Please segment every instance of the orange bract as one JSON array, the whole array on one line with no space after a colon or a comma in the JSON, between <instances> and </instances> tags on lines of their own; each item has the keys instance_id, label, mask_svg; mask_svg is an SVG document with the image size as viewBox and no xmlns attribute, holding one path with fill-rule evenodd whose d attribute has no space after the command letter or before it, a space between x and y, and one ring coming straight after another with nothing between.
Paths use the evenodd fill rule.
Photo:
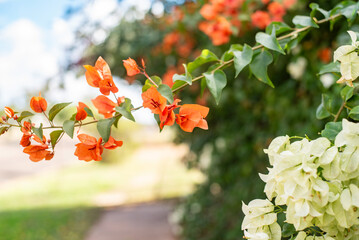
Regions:
<instances>
[{"instance_id":1,"label":"orange bract","mask_svg":"<svg viewBox=\"0 0 359 240\"><path fill-rule=\"evenodd\" d=\"M200 106L202 105L192 104L185 104L180 108L179 112L180 113L176 115L176 121L183 131L190 132L192 132L195 127L198 127L207 130L208 128L207 122L204 118L208 115L209 109L208 107Z\"/></svg>"},{"instance_id":2,"label":"orange bract","mask_svg":"<svg viewBox=\"0 0 359 240\"><path fill-rule=\"evenodd\" d=\"M135 60L134 60L130 58L126 59L128 60L123 60L123 64L126 69L128 77L129 76L133 76L139 74L141 72ZM144 65L144 62L141 63Z\"/></svg>"},{"instance_id":3,"label":"orange bract","mask_svg":"<svg viewBox=\"0 0 359 240\"><path fill-rule=\"evenodd\" d=\"M148 108L155 114L161 114L163 111L165 109L167 100L162 96L154 86L153 86L149 88L149 89L142 93L143 105L144 108Z\"/></svg>"},{"instance_id":4,"label":"orange bract","mask_svg":"<svg viewBox=\"0 0 359 240\"><path fill-rule=\"evenodd\" d=\"M167 105L159 116L160 120L160 127L162 130L165 125L170 126L171 126L174 124L175 120L175 115L173 111L175 111L173 110L179 107L178 103L182 100L176 99L175 99L173 103L171 105Z\"/></svg>"},{"instance_id":5,"label":"orange bract","mask_svg":"<svg viewBox=\"0 0 359 240\"><path fill-rule=\"evenodd\" d=\"M26 144L28 144L30 140L25 138L27 138L28 137L24 134L23 139L24 137L24 141L22 138L23 143L26 147L24 148L23 152L30 155L29 156L30 160L36 162L40 161L44 159L46 160L50 160L53 158L54 154L54 153L48 150L48 146L46 143L46 139L44 136L42 140L38 137L36 136L34 136L34 140L42 145L28 145L26 146Z\"/></svg>"},{"instance_id":6,"label":"orange bract","mask_svg":"<svg viewBox=\"0 0 359 240\"><path fill-rule=\"evenodd\" d=\"M89 107L85 104L81 102L79 102L79 106L77 107L77 111L76 118L75 116L76 121L81 121L85 119L86 119L87 115L87 113L84 109L86 106L87 108Z\"/></svg>"},{"instance_id":7,"label":"orange bract","mask_svg":"<svg viewBox=\"0 0 359 240\"><path fill-rule=\"evenodd\" d=\"M264 29L269 25L271 21L269 13L268 13L264 11L259 11L261 10L254 12L251 16L251 18L252 24L260 29Z\"/></svg>"},{"instance_id":8,"label":"orange bract","mask_svg":"<svg viewBox=\"0 0 359 240\"><path fill-rule=\"evenodd\" d=\"M9 107L4 107L5 114L6 114L8 118L13 118L14 116L14 111Z\"/></svg>"},{"instance_id":9,"label":"orange bract","mask_svg":"<svg viewBox=\"0 0 359 240\"><path fill-rule=\"evenodd\" d=\"M111 150L116 149L114 148L121 147L123 145L123 141L117 141L111 136L110 135L108 142L107 141L104 145L104 148Z\"/></svg>"},{"instance_id":10,"label":"orange bract","mask_svg":"<svg viewBox=\"0 0 359 240\"><path fill-rule=\"evenodd\" d=\"M100 92L105 95L109 95L111 91L112 92L114 93L118 92L118 88L114 84L110 69L108 65L105 60L101 57L99 57L96 62L94 66L88 65L84 65L84 68L87 70L85 74L86 78L87 81L90 86L100 88Z\"/></svg>"},{"instance_id":11,"label":"orange bract","mask_svg":"<svg viewBox=\"0 0 359 240\"><path fill-rule=\"evenodd\" d=\"M30 106L33 111L37 113L41 113L45 111L46 111L47 107L47 102L42 96L41 98L41 93L38 94L40 95L36 97L32 97L30 101Z\"/></svg>"},{"instance_id":12,"label":"orange bract","mask_svg":"<svg viewBox=\"0 0 359 240\"><path fill-rule=\"evenodd\" d=\"M103 115L104 115L105 118L109 118L112 117L115 110L114 108L118 105L114 102L105 96L101 95L95 98L96 99L91 100L94 105L98 110L99 113Z\"/></svg>"},{"instance_id":13,"label":"orange bract","mask_svg":"<svg viewBox=\"0 0 359 240\"><path fill-rule=\"evenodd\" d=\"M102 159L101 154L103 153L102 138L99 138L98 140L94 137L90 136L86 134L81 134L77 136L81 143L76 144L75 146L77 147L75 152L74 155L78 157L79 160L89 161L93 160L97 161L101 161Z\"/></svg>"}]
</instances>

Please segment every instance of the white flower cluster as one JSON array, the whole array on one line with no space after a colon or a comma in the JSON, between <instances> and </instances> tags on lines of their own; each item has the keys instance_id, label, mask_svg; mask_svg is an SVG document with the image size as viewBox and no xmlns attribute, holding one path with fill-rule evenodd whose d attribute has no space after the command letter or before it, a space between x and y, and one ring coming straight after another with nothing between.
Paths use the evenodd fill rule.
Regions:
<instances>
[{"instance_id":1,"label":"white flower cluster","mask_svg":"<svg viewBox=\"0 0 359 240\"><path fill-rule=\"evenodd\" d=\"M266 183L264 191L269 200L253 200L247 206L243 203L243 209L245 216L242 226L245 231L245 237L249 239L281 239L281 231L274 211L275 207L270 201L274 200L276 206L286 205L286 222L294 225L295 229L299 231L296 237L297 240L308 239L342 240L353 239L359 239L359 137L359 123L353 123L343 118L342 124L343 129L337 136L333 147L328 139L323 137L310 141L305 139L291 143L288 136L276 137L265 152L268 154L271 167L267 175L260 174L261 179ZM324 235L318 236L307 236L307 229L314 226L320 229Z\"/></svg>"},{"instance_id":2,"label":"white flower cluster","mask_svg":"<svg viewBox=\"0 0 359 240\"><path fill-rule=\"evenodd\" d=\"M359 58L358 53L359 41L357 41L357 37L356 33L352 31L348 31L352 41L352 45L348 45L340 46L334 53L334 62L339 60L340 64L340 70L342 77L336 82L339 83L345 83L348 85L353 87L353 83L352 83L358 76L359 78Z\"/></svg>"}]
</instances>

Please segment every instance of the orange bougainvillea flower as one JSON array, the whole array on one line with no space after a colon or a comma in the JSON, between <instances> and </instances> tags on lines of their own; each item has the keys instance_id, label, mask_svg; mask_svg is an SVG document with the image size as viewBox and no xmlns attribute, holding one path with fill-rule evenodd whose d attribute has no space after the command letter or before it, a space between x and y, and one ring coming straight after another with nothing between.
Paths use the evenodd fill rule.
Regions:
<instances>
[{"instance_id":1,"label":"orange bougainvillea flower","mask_svg":"<svg viewBox=\"0 0 359 240\"><path fill-rule=\"evenodd\" d=\"M231 28L231 24L226 18L222 17L217 17L214 21L208 22L201 22L199 25L199 29L202 31L211 38L213 45L221 45L227 43L230 39L232 32Z\"/></svg>"},{"instance_id":2,"label":"orange bougainvillea flower","mask_svg":"<svg viewBox=\"0 0 359 240\"><path fill-rule=\"evenodd\" d=\"M24 148L23 152L30 155L29 156L30 160L36 162L40 161L44 159L46 160L50 160L53 158L54 154L54 153L48 150L49 147L48 146L46 143L46 139L44 136L42 140L38 137L37 136L33 136L34 140L42 145L29 145Z\"/></svg>"},{"instance_id":3,"label":"orange bougainvillea flower","mask_svg":"<svg viewBox=\"0 0 359 240\"><path fill-rule=\"evenodd\" d=\"M45 111L46 111L47 107L47 102L42 96L41 98L41 93L38 94L40 95L36 97L32 97L30 101L30 106L33 111L37 113L41 113Z\"/></svg>"},{"instance_id":4,"label":"orange bougainvillea flower","mask_svg":"<svg viewBox=\"0 0 359 240\"><path fill-rule=\"evenodd\" d=\"M318 56L321 61L325 63L329 63L331 60L332 52L330 48L324 48L322 49L318 52Z\"/></svg>"},{"instance_id":5,"label":"orange bougainvillea flower","mask_svg":"<svg viewBox=\"0 0 359 240\"><path fill-rule=\"evenodd\" d=\"M177 99L175 99L173 103L171 105L167 105L159 116L160 120L160 127L162 130L165 125L170 126L171 126L174 124L175 120L175 115L173 111L177 108L180 107L178 104L181 100Z\"/></svg>"},{"instance_id":6,"label":"orange bougainvillea flower","mask_svg":"<svg viewBox=\"0 0 359 240\"><path fill-rule=\"evenodd\" d=\"M260 29L264 29L269 25L271 21L270 16L267 12L263 11L256 11L251 15L251 19L252 23L254 26L259 28Z\"/></svg>"},{"instance_id":7,"label":"orange bougainvillea flower","mask_svg":"<svg viewBox=\"0 0 359 240\"><path fill-rule=\"evenodd\" d=\"M211 20L215 19L218 13L216 9L213 5L209 4L204 4L206 5L203 5L200 11L200 13L203 17L204 18L207 20Z\"/></svg>"},{"instance_id":8,"label":"orange bougainvillea flower","mask_svg":"<svg viewBox=\"0 0 359 240\"><path fill-rule=\"evenodd\" d=\"M179 114L176 115L176 121L183 131L190 132L192 132L195 127L198 127L207 130L208 128L207 122L204 118L208 115L209 109L208 107L200 106L202 105L192 104L186 104L180 107Z\"/></svg>"},{"instance_id":9,"label":"orange bougainvillea flower","mask_svg":"<svg viewBox=\"0 0 359 240\"><path fill-rule=\"evenodd\" d=\"M162 96L154 86L153 86L149 88L149 89L142 93L143 105L144 108L148 108L155 114L161 114L163 111L165 109L167 100Z\"/></svg>"},{"instance_id":10,"label":"orange bougainvillea flower","mask_svg":"<svg viewBox=\"0 0 359 240\"><path fill-rule=\"evenodd\" d=\"M111 150L118 148L116 147L121 147L123 145L123 141L117 141L111 136L110 135L108 142L107 141L104 145L104 148Z\"/></svg>"},{"instance_id":11,"label":"orange bougainvillea flower","mask_svg":"<svg viewBox=\"0 0 359 240\"><path fill-rule=\"evenodd\" d=\"M20 145L24 147L26 147L30 145L31 143L30 139L32 135L31 132L31 127L32 127L31 123L30 123L26 121L25 120L22 127L21 128L22 133L23 131L23 135L20 141Z\"/></svg>"},{"instance_id":12,"label":"orange bougainvillea flower","mask_svg":"<svg viewBox=\"0 0 359 240\"><path fill-rule=\"evenodd\" d=\"M123 64L126 69L128 77L129 76L133 76L138 74L142 72L141 71L138 66L135 60L134 60L130 58L126 59L128 60L123 60Z\"/></svg>"},{"instance_id":13,"label":"orange bougainvillea flower","mask_svg":"<svg viewBox=\"0 0 359 240\"><path fill-rule=\"evenodd\" d=\"M77 111L75 119L77 120L75 121L81 121L85 119L86 119L87 115L87 113L84 108L88 107L87 105L81 102L79 102L79 106L77 107Z\"/></svg>"},{"instance_id":14,"label":"orange bougainvillea flower","mask_svg":"<svg viewBox=\"0 0 359 240\"><path fill-rule=\"evenodd\" d=\"M13 118L14 117L14 113L13 109L12 109L9 107L4 107L5 114L6 114L8 118Z\"/></svg>"},{"instance_id":15,"label":"orange bougainvillea flower","mask_svg":"<svg viewBox=\"0 0 359 240\"><path fill-rule=\"evenodd\" d=\"M94 137L90 136L86 134L81 134L77 136L81 143L76 144L76 149L74 155L77 156L79 160L89 161L93 160L97 161L101 161L102 159L101 153L102 154L103 153L102 138L99 138L98 140Z\"/></svg>"},{"instance_id":16,"label":"orange bougainvillea flower","mask_svg":"<svg viewBox=\"0 0 359 240\"><path fill-rule=\"evenodd\" d=\"M105 95L109 95L111 93L109 92L117 93L118 89L114 83L112 78L111 71L108 65L105 60L101 57L99 57L96 62L94 66L88 65L84 65L84 68L87 70L85 74L88 84L93 87L99 88L101 93Z\"/></svg>"},{"instance_id":17,"label":"orange bougainvillea flower","mask_svg":"<svg viewBox=\"0 0 359 240\"><path fill-rule=\"evenodd\" d=\"M96 99L91 100L94 105L98 110L99 114L105 115L104 116L105 118L109 118L113 116L113 114L115 111L115 107L118 106L118 103L116 103L111 100L105 96L101 95L95 98ZM125 100L123 99L125 98L121 97L119 98L118 99L119 103L121 103Z\"/></svg>"},{"instance_id":18,"label":"orange bougainvillea flower","mask_svg":"<svg viewBox=\"0 0 359 240\"><path fill-rule=\"evenodd\" d=\"M268 10L272 16L272 21L282 21L282 17L286 14L286 11L283 5L278 2L273 2L268 5Z\"/></svg>"}]
</instances>

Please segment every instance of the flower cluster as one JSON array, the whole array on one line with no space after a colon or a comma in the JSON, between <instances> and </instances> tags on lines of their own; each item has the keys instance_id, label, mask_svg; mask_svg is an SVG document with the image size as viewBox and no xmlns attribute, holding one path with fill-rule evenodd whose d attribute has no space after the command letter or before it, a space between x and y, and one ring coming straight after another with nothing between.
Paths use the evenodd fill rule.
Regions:
<instances>
[{"instance_id":1,"label":"flower cluster","mask_svg":"<svg viewBox=\"0 0 359 240\"><path fill-rule=\"evenodd\" d=\"M353 83L352 83L355 79L359 77L359 58L358 54L359 50L359 41L357 41L357 37L356 33L352 31L348 31L352 41L352 45L344 45L339 47L334 53L334 62L339 61L340 63L340 70L342 77L336 82L339 83L345 83L348 85L353 87Z\"/></svg>"},{"instance_id":2,"label":"flower cluster","mask_svg":"<svg viewBox=\"0 0 359 240\"><path fill-rule=\"evenodd\" d=\"M111 135L111 126L116 126L120 118L124 117L135 122L135 120L131 112L142 107L149 108L154 114L158 114L161 130L165 126L171 126L176 122L185 132L192 132L195 127L205 129L209 129L205 118L210 110L206 107L195 104L191 104L177 105L181 100L177 99L170 101L173 97L172 91L168 85L161 84L161 80L157 77L157 84L146 72L146 68L145 63L142 59L142 67L138 66L135 60L129 58L123 61L128 76L134 76L138 74L142 74L146 76L150 82L150 86L146 83L143 89L142 97L143 101L143 106L134 109L130 99L123 97L117 97L116 94L119 90L113 80L110 68L106 61L100 56L94 66L88 65L83 66L86 70L85 76L88 84L93 87L98 88L102 94L92 99L93 106L97 109L99 114L103 115L103 119L96 119L91 109L84 102L79 102L75 112L70 119L65 120L61 126L55 124L54 119L57 114L71 103L62 103L56 104L48 110L48 105L46 100L41 95L32 97L30 101L30 107L34 112L43 114L46 118L50 126L43 126L43 122L38 126L27 119L35 114L31 112L25 111L19 114L9 107L4 108L5 116L0 117L0 135L6 132L12 127L18 127L23 134L19 144L24 148L23 152L29 155L30 160L37 162L43 160L49 160L53 158L55 151L55 147L65 133L73 139L75 126L79 128L76 133L80 143L76 143L76 149L74 154L80 160L89 161L93 160L98 161L102 160L102 154L105 149L112 150L122 146L123 142L114 139ZM97 128L100 135L98 139L94 137L80 132L81 127L89 124L97 124ZM44 130L56 129L49 134L49 138L45 137ZM165 90L167 100L160 92L160 88ZM89 122L84 122L89 116L94 119ZM114 101L107 96L111 94L114 96ZM177 108L179 108L178 113L174 114ZM168 98L171 103L167 105Z\"/></svg>"},{"instance_id":3,"label":"flower cluster","mask_svg":"<svg viewBox=\"0 0 359 240\"><path fill-rule=\"evenodd\" d=\"M308 230L317 226L317 234L321 234L326 239L357 239L359 235L359 150L359 123L353 123L343 118L342 129L336 137L334 145L326 138L322 137L311 141L304 139L291 143L288 136L276 137L266 151L271 167L267 175L260 174L261 179L266 183L264 191L268 198L267 207L268 211L262 212L263 206L255 203L252 212L261 211L267 222L262 219L261 224L248 211L245 205L244 210L246 217L243 223L243 228L248 230L247 237L251 239L258 239L250 234L269 234L263 226L271 226L276 219L272 214L274 207L270 207L269 201L274 200L275 205L286 208L286 222L293 225L298 232L297 239L304 239L308 235L314 233ZM273 238L260 238L264 239L275 239Z\"/></svg>"}]
</instances>

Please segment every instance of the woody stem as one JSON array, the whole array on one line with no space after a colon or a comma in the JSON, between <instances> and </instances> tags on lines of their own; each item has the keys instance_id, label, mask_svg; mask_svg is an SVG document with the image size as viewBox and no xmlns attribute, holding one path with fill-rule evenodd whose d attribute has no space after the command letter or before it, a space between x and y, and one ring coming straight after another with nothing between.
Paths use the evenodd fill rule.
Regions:
<instances>
[{"instance_id":1,"label":"woody stem","mask_svg":"<svg viewBox=\"0 0 359 240\"><path fill-rule=\"evenodd\" d=\"M46 113L45 112L44 110L43 112L42 112L49 122L52 127L54 126L52 122L51 120L50 122L50 120Z\"/></svg>"}]
</instances>

